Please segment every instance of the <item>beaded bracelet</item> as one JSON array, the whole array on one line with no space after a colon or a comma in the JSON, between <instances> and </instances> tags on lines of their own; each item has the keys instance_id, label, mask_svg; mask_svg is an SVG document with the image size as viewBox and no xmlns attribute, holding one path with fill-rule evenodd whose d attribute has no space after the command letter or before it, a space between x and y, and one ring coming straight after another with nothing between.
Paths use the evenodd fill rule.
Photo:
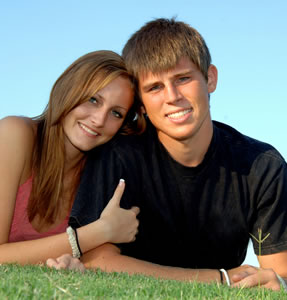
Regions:
<instances>
[{"instance_id":1,"label":"beaded bracelet","mask_svg":"<svg viewBox=\"0 0 287 300\"><path fill-rule=\"evenodd\" d=\"M72 256L75 258L80 258L81 254L81 253L78 246L76 236L74 229L70 226L68 228L67 226L66 232L68 235L69 242L71 246L72 250Z\"/></svg>"}]
</instances>

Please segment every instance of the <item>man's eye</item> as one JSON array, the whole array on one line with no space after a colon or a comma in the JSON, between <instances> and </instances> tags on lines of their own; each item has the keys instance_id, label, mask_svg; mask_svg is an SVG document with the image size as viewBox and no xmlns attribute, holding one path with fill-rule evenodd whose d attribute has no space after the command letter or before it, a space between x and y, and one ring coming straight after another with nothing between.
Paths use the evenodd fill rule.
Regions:
<instances>
[{"instance_id":1,"label":"man's eye","mask_svg":"<svg viewBox=\"0 0 287 300\"><path fill-rule=\"evenodd\" d=\"M117 118L122 119L123 118L122 114L117 111L113 110L112 113L112 115L116 117Z\"/></svg>"},{"instance_id":2,"label":"man's eye","mask_svg":"<svg viewBox=\"0 0 287 300\"><path fill-rule=\"evenodd\" d=\"M152 86L149 90L149 91L153 92L151 91L156 91L160 89L160 85L154 85L156 86Z\"/></svg>"},{"instance_id":3,"label":"man's eye","mask_svg":"<svg viewBox=\"0 0 287 300\"><path fill-rule=\"evenodd\" d=\"M94 97L92 97L89 99L89 103L90 102L94 104L98 104L99 101L97 101L99 100Z\"/></svg>"},{"instance_id":4,"label":"man's eye","mask_svg":"<svg viewBox=\"0 0 287 300\"><path fill-rule=\"evenodd\" d=\"M183 83L181 82L185 82L191 79L190 78L190 77L184 76L186 77L180 77L178 78L178 82Z\"/></svg>"}]
</instances>

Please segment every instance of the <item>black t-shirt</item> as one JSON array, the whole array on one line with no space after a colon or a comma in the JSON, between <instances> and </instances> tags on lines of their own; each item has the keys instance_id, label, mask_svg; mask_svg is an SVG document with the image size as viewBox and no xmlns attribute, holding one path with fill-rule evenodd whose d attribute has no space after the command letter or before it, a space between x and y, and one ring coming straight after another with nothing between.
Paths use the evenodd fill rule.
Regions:
<instances>
[{"instance_id":1,"label":"black t-shirt","mask_svg":"<svg viewBox=\"0 0 287 300\"><path fill-rule=\"evenodd\" d=\"M121 245L122 254L164 265L194 268L224 268L228 269L238 266L244 261L250 233L258 238L258 229L262 230L262 237L269 233L269 237L261 244L261 254L270 254L287 250L287 169L286 162L272 146L247 137L227 125L213 121L214 133L211 143L202 163L196 167L185 167L174 160L159 141L155 129L149 124L145 134L139 137L118 137L109 143L93 150L88 159L71 215L71 222L77 223L76 226L84 225L98 219L107 202L111 197L120 178L126 179L126 189L120 204L124 207L139 206L141 210L139 217L140 222L139 231L135 242ZM253 240L255 252L259 254L259 244Z\"/></svg>"}]
</instances>

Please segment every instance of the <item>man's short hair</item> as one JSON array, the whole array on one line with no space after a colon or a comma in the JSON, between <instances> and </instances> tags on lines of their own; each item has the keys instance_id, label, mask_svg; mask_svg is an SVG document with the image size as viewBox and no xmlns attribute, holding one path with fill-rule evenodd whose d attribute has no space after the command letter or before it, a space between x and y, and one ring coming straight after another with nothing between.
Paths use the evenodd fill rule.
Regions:
<instances>
[{"instance_id":1,"label":"man's short hair","mask_svg":"<svg viewBox=\"0 0 287 300\"><path fill-rule=\"evenodd\" d=\"M193 28L189 25L183 22L175 21L175 19L165 19L161 18L149 22L132 35L123 49L122 54L126 64L127 69L138 79L139 75L144 75L150 72L156 74L174 68L182 57L188 57L198 68L202 73L206 80L208 79L208 71L211 61L209 50L202 36Z\"/></svg>"}]
</instances>

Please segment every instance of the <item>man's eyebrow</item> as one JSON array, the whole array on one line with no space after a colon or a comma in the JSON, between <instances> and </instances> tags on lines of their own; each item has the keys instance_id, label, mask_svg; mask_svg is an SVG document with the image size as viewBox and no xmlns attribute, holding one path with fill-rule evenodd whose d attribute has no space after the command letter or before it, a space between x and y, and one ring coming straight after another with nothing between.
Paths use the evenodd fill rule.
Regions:
<instances>
[{"instance_id":1,"label":"man's eyebrow","mask_svg":"<svg viewBox=\"0 0 287 300\"><path fill-rule=\"evenodd\" d=\"M190 75L195 71L192 70L185 70L179 73L173 75L175 76L172 77L179 77L183 76Z\"/></svg>"}]
</instances>

